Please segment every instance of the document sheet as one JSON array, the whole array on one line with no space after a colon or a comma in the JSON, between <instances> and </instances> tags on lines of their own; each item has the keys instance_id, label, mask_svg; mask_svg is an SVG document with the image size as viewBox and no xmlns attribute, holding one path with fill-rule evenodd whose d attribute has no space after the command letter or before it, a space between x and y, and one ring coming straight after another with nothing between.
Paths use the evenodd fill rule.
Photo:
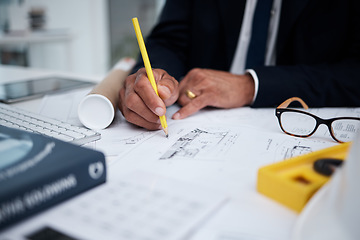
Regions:
<instances>
[{"instance_id":1,"label":"document sheet","mask_svg":"<svg viewBox=\"0 0 360 240\"><path fill-rule=\"evenodd\" d=\"M105 239L109 240L130 239L134 240L185 239L192 235L193 231L216 212L226 201L225 195L220 192L214 192L192 184L145 172L135 172L122 177L114 176L109 179L108 183L93 190L85 193L68 202L39 215L21 227L8 232L3 236L12 239L23 239L23 236L31 235L35 232L45 229L51 229L73 239L83 239L92 240Z\"/></svg>"},{"instance_id":2,"label":"document sheet","mask_svg":"<svg viewBox=\"0 0 360 240\"><path fill-rule=\"evenodd\" d=\"M167 108L169 138L165 137L163 131L150 131L131 125L117 112L114 122L107 129L99 131L103 138L86 146L103 151L107 158L109 173L108 183L58 207L38 216L35 221L27 222L7 233L12 234L20 229L28 232L40 223L44 225L48 224L72 235L80 237L79 233L88 231L91 236L103 235L102 239L110 239L114 236L123 236L116 239L132 239L128 236L148 235L150 239L234 240L247 239L255 240L268 239L287 240L291 234L292 227L297 217L296 213L256 192L257 170L262 166L302 154L307 153L338 144L330 137L327 127L321 125L315 134L308 138L298 138L287 135L281 131L273 109L254 109L247 107L235 109L218 109L210 108L204 109L184 120L172 120L171 116L181 107L175 105ZM73 109L86 93L78 91L79 94L47 96L43 101L40 113L74 123L78 120ZM324 118L340 116L360 116L360 108L325 108L309 110L314 114ZM72 98L71 103L63 105L61 117L51 110L59 106L59 97L68 99ZM153 179L161 179L153 186L151 181L144 181L139 172L143 173ZM70 229L67 225L77 225L79 229ZM155 234L169 234L162 238ZM175 199L185 204L180 207ZM176 222L165 220L168 216ZM49 220L56 218L56 222ZM157 197L162 199L157 202ZM182 225L177 222L187 223Z\"/></svg>"}]
</instances>

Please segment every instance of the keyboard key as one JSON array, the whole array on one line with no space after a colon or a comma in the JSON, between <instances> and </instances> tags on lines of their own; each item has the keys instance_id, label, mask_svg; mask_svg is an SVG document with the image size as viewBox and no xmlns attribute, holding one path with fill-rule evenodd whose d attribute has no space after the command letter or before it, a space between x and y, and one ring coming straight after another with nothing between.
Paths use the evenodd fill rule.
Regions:
<instances>
[{"instance_id":1,"label":"keyboard key","mask_svg":"<svg viewBox=\"0 0 360 240\"><path fill-rule=\"evenodd\" d=\"M37 133L51 137L56 138L63 141L70 142L81 145L86 143L100 139L101 135L94 131L81 127L76 126L54 119L49 118L45 116L39 114L33 113L1 103L0 104L0 125L11 127Z\"/></svg>"}]
</instances>

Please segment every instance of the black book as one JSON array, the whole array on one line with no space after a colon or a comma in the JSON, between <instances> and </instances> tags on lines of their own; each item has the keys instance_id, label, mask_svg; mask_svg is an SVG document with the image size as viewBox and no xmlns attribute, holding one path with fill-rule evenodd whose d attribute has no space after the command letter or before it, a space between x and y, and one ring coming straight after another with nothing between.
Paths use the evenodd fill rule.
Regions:
<instances>
[{"instance_id":1,"label":"black book","mask_svg":"<svg viewBox=\"0 0 360 240\"><path fill-rule=\"evenodd\" d=\"M72 197L98 185L106 181L106 166L104 154L100 152L83 147L44 136L10 128L0 126L0 230L10 225Z\"/></svg>"}]
</instances>

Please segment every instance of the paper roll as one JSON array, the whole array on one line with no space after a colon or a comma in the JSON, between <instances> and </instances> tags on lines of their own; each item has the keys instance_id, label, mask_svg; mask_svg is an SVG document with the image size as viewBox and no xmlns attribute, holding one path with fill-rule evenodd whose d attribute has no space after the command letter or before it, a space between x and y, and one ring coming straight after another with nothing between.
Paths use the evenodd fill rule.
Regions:
<instances>
[{"instance_id":1,"label":"paper roll","mask_svg":"<svg viewBox=\"0 0 360 240\"><path fill-rule=\"evenodd\" d=\"M104 79L97 85L94 88L80 103L78 109L78 116L82 124L87 127L91 129L98 130L103 129L109 126L113 121L118 104L119 98L119 92L124 82L135 62L132 58L126 58L119 61L105 79Z\"/></svg>"}]
</instances>

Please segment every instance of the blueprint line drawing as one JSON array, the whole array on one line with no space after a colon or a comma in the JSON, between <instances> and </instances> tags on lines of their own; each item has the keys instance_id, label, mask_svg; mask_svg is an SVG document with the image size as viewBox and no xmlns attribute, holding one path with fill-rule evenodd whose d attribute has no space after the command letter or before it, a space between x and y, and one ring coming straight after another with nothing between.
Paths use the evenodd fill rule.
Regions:
<instances>
[{"instance_id":1,"label":"blueprint line drawing","mask_svg":"<svg viewBox=\"0 0 360 240\"><path fill-rule=\"evenodd\" d=\"M126 137L128 138L117 139L113 141L117 143L116 144L129 145L134 145L142 141L147 137L150 135L147 133L141 133L139 134L134 136Z\"/></svg>"},{"instance_id":2,"label":"blueprint line drawing","mask_svg":"<svg viewBox=\"0 0 360 240\"><path fill-rule=\"evenodd\" d=\"M309 146L296 145L294 146L284 147L284 149L281 149L284 151L283 155L284 153L283 159L286 159L294 157L300 155L312 152L313 151L311 147Z\"/></svg>"},{"instance_id":3,"label":"blueprint line drawing","mask_svg":"<svg viewBox=\"0 0 360 240\"><path fill-rule=\"evenodd\" d=\"M219 130L206 130L197 128L180 137L177 140L160 158L160 160L165 160L177 158L198 159L210 159L208 158L214 159L215 158L220 160L221 155L227 151L230 147L234 145L235 141L238 137L238 134L230 132L226 130L217 131Z\"/></svg>"},{"instance_id":4,"label":"blueprint line drawing","mask_svg":"<svg viewBox=\"0 0 360 240\"><path fill-rule=\"evenodd\" d=\"M324 147L328 145L326 142L319 141L313 140L314 141L302 139L301 140L297 139L289 139L285 141L274 141L269 139L269 145L274 145L267 148L269 149L267 150L274 151L274 161L284 160L287 159L297 156L313 152ZM329 146L333 145L330 142Z\"/></svg>"}]
</instances>

